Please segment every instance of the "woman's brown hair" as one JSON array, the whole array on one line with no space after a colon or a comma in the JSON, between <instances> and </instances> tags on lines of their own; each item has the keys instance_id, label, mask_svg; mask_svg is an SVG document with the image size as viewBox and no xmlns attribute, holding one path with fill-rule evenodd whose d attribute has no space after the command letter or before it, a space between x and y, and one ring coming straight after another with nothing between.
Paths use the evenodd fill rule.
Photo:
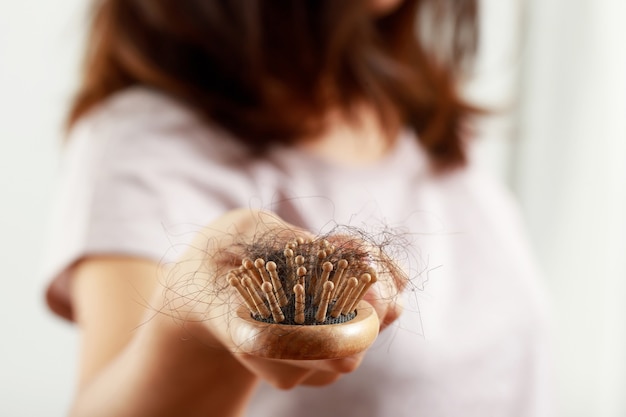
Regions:
<instances>
[{"instance_id":1,"label":"woman's brown hair","mask_svg":"<svg viewBox=\"0 0 626 417\"><path fill-rule=\"evenodd\" d=\"M414 128L433 161L440 167L460 165L465 159L462 132L465 119L478 111L460 97L457 83L461 70L475 51L477 35L477 0L405 0L391 13L378 17L372 15L366 0L101 0L96 5L83 81L69 116L70 126L95 105L119 90L135 85L145 85L165 92L188 104L206 119L218 124L252 147L260 149L273 142L290 143L320 131L327 109L339 107L349 113L355 104L366 101L374 104L383 122L388 123L392 115Z\"/></svg>"}]
</instances>

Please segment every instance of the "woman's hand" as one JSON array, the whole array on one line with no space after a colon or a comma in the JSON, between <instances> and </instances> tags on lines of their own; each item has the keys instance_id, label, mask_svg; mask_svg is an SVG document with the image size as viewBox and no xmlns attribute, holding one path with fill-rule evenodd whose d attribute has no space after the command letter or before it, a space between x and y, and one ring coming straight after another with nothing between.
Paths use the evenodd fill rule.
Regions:
<instances>
[{"instance_id":1,"label":"woman's hand","mask_svg":"<svg viewBox=\"0 0 626 417\"><path fill-rule=\"evenodd\" d=\"M243 246L251 243L259 236L270 236L283 243L298 237L315 238L310 233L287 223L272 213L240 209L229 212L200 232L187 252L173 268L167 271L163 296L164 312L175 318L203 343L212 348L228 352L241 364L259 378L279 388L286 389L300 384L315 385L326 385L336 380L343 374L355 370L361 363L364 353L336 359L320 360L291 360L263 358L241 350L234 337L239 332L236 310L239 304L236 293L226 280L227 271L239 266L244 255ZM397 319L401 311L397 301L404 280L402 274L395 269L380 274L377 283L370 287L364 298L374 307L382 329Z\"/></svg>"}]
</instances>

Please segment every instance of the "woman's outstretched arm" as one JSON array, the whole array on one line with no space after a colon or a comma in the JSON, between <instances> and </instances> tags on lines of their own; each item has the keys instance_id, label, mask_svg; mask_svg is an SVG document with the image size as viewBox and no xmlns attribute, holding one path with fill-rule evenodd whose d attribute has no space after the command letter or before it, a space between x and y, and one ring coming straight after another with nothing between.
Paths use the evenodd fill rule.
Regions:
<instances>
[{"instance_id":1,"label":"woman's outstretched arm","mask_svg":"<svg viewBox=\"0 0 626 417\"><path fill-rule=\"evenodd\" d=\"M300 384L324 385L357 368L364 354L333 360L302 361L265 359L240 352L230 337L233 328L227 318L229 307L218 294L223 287L214 271L237 261L237 253L231 250L236 242L251 241L258 233L272 232L308 235L270 213L236 210L226 214L200 232L188 250L174 267L164 272L156 262L119 256L94 256L84 258L73 267L72 295L82 343L79 386L71 417L140 416L144 417L217 415L225 417L242 415L258 381L262 379L279 388L290 388ZM395 303L393 277L387 277L388 281L373 287L369 299L384 327L398 316L399 308ZM162 276L168 277L165 286Z\"/></svg>"},{"instance_id":2,"label":"woman's outstretched arm","mask_svg":"<svg viewBox=\"0 0 626 417\"><path fill-rule=\"evenodd\" d=\"M228 351L209 346L197 337L202 334L211 337L203 326L187 322L184 328L165 314L155 314L153 309L147 306L159 290L156 278L158 265L148 261L117 257L85 258L76 266L74 272L73 294L82 343L79 385L71 417L140 416L152 417L177 415L184 416L236 416L241 415L258 379L237 361Z\"/></svg>"}]
</instances>

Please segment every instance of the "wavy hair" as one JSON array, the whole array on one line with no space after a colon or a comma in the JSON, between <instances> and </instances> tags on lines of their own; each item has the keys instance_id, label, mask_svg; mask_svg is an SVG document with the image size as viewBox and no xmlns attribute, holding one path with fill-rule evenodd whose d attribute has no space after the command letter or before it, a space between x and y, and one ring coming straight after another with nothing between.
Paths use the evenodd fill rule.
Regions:
<instances>
[{"instance_id":1,"label":"wavy hair","mask_svg":"<svg viewBox=\"0 0 626 417\"><path fill-rule=\"evenodd\" d=\"M115 92L134 85L145 85L165 92L187 104L205 119L220 126L251 147L262 149L271 143L294 143L321 130L328 108L339 108L350 113L356 104L365 101L372 104L385 125L394 119L413 128L437 167L452 167L465 162L464 130L465 120L481 111L461 98L457 83L475 53L478 33L476 0L404 0L396 9L383 16L373 16L365 0L100 0L95 5L84 75L69 115L70 126L94 106Z\"/></svg>"}]
</instances>

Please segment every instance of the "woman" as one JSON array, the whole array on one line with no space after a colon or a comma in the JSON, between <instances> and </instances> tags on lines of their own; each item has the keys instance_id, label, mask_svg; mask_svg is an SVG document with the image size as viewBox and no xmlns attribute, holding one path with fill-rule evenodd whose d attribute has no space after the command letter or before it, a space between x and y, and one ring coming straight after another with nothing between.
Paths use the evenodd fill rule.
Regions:
<instances>
[{"instance_id":1,"label":"woman","mask_svg":"<svg viewBox=\"0 0 626 417\"><path fill-rule=\"evenodd\" d=\"M459 96L457 82L476 45L476 1L392 0L231 1L100 0L95 17L84 79L70 115L70 130L50 268L49 304L55 312L78 323L82 337L79 389L72 412L73 416L268 416L272 415L473 416L547 416L545 329L541 295L514 208L503 192L471 169L466 160L467 121L478 112ZM211 300L193 304L172 297L172 287L189 293L184 276L202 276L204 286L211 288L216 254L263 231L289 230L304 236L326 232L334 223L370 228L384 224L401 230L414 241L400 261L415 279L401 295L404 313L394 300L399 291L392 276L372 287L369 297L385 330L367 354L327 361L274 361L238 354L220 320L202 320L199 305L213 306ZM168 275L166 287L158 278L164 269Z\"/></svg>"}]
</instances>

